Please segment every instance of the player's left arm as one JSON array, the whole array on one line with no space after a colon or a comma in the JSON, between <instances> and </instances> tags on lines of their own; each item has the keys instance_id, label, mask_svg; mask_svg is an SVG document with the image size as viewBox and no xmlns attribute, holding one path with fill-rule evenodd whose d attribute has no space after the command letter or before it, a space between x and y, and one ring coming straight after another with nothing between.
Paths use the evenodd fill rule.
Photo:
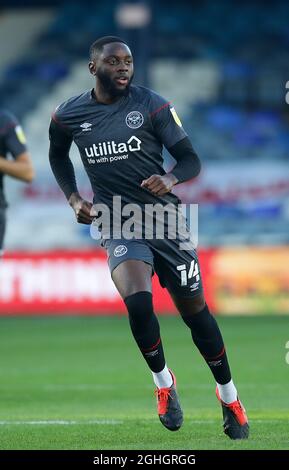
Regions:
<instances>
[{"instance_id":1,"label":"player's left arm","mask_svg":"<svg viewBox=\"0 0 289 470\"><path fill-rule=\"evenodd\" d=\"M177 162L174 168L170 172L163 175L153 175L142 182L142 187L145 187L155 194L161 196L170 191L176 184L187 181L195 177L200 173L201 165L199 158L193 148L189 138L187 137L178 142L168 150Z\"/></svg>"},{"instance_id":2,"label":"player's left arm","mask_svg":"<svg viewBox=\"0 0 289 470\"><path fill-rule=\"evenodd\" d=\"M5 145L7 150L12 156L14 160L8 160L0 155L0 172L7 175L25 182L31 182L34 177L34 171L31 158L26 146L26 140L23 132L20 126L17 122L12 122L14 123L10 123L7 131L5 135Z\"/></svg>"},{"instance_id":3,"label":"player's left arm","mask_svg":"<svg viewBox=\"0 0 289 470\"><path fill-rule=\"evenodd\" d=\"M174 185L191 179L195 177L199 174L201 167L200 161L192 146L191 142L183 128L181 122L176 113L175 109L169 103L165 103L158 109L152 113L152 123L157 136L177 162L175 166L170 172L163 175L152 175L142 182L141 186L150 190L153 194L161 196L171 191Z\"/></svg>"}]
</instances>

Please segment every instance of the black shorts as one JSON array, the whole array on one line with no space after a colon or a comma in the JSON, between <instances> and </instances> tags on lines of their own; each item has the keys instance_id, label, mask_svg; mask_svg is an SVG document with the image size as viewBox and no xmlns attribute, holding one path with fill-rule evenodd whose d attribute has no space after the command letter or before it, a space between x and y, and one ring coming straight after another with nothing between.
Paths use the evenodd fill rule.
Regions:
<instances>
[{"instance_id":1,"label":"black shorts","mask_svg":"<svg viewBox=\"0 0 289 470\"><path fill-rule=\"evenodd\" d=\"M201 293L203 289L197 255L195 250L180 250L179 244L178 240L165 239L159 240L133 239L134 240L121 239L117 240L111 239L105 241L104 246L107 251L109 268L111 273L121 262L132 259L144 261L152 266L154 272L158 275L161 286L169 289L169 291L175 294L179 297L193 297Z\"/></svg>"},{"instance_id":2,"label":"black shorts","mask_svg":"<svg viewBox=\"0 0 289 470\"><path fill-rule=\"evenodd\" d=\"M1 208L0 209L0 257L1 255L3 250L4 238L6 223L6 210Z\"/></svg>"}]
</instances>

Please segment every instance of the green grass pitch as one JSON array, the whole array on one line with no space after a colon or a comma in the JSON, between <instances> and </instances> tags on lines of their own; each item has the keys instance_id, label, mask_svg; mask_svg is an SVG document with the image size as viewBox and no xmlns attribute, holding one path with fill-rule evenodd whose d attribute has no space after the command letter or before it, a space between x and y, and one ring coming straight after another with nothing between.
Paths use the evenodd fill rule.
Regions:
<instances>
[{"instance_id":1,"label":"green grass pitch","mask_svg":"<svg viewBox=\"0 0 289 470\"><path fill-rule=\"evenodd\" d=\"M286 351L285 346L289 338L289 317L255 317L219 318L231 364L234 380L247 410L251 426L251 435L248 441L231 441L222 432L221 408L214 394L215 385L209 370L191 341L189 332L179 317L160 317L163 341L168 364L174 371L177 377L179 394L184 412L184 424L180 431L173 433L162 427L157 416L152 377L134 343L125 317L72 317L0 318L0 449L91 449L95 450L122 449L167 449L289 449L289 399L288 388L289 366L285 361Z\"/></svg>"}]
</instances>

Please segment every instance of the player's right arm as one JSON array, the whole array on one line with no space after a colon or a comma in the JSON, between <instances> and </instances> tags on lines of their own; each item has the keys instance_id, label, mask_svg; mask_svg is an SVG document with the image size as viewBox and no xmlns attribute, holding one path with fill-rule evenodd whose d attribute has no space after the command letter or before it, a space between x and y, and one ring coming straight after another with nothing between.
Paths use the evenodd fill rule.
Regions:
<instances>
[{"instance_id":1,"label":"player's right arm","mask_svg":"<svg viewBox=\"0 0 289 470\"><path fill-rule=\"evenodd\" d=\"M83 199L78 192L75 175L74 168L69 156L69 153L72 142L72 137L69 132L52 118L49 129L49 137L50 141L49 156L50 165L53 173L59 186L65 195L76 216L77 222L84 224L91 224L94 217L91 215L92 203Z\"/></svg>"}]
</instances>

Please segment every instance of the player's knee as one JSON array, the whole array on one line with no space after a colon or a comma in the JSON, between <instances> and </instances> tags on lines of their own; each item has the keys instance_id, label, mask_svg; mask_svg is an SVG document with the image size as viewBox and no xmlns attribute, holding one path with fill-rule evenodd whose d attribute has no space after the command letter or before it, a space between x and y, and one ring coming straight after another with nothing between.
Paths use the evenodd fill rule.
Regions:
<instances>
[{"instance_id":1,"label":"player's knee","mask_svg":"<svg viewBox=\"0 0 289 470\"><path fill-rule=\"evenodd\" d=\"M203 293L200 294L195 296L196 297L188 298L174 298L175 303L179 312L182 316L190 316L195 315L203 311L206 306L206 302Z\"/></svg>"},{"instance_id":2,"label":"player's knee","mask_svg":"<svg viewBox=\"0 0 289 470\"><path fill-rule=\"evenodd\" d=\"M205 324L208 328L210 326L212 322L216 322L215 321L209 310L208 306L205 303L202 309L197 312L193 312L189 310L184 311L181 315L182 319L187 326L192 330L198 330L200 326L202 328Z\"/></svg>"},{"instance_id":3,"label":"player's knee","mask_svg":"<svg viewBox=\"0 0 289 470\"><path fill-rule=\"evenodd\" d=\"M197 314L204 310L205 306L206 306L206 302L203 294L201 294L193 298L192 307L192 314Z\"/></svg>"},{"instance_id":4,"label":"player's knee","mask_svg":"<svg viewBox=\"0 0 289 470\"><path fill-rule=\"evenodd\" d=\"M147 291L142 292L138 292L125 298L124 301L126 305L128 311L129 319L132 329L136 332L141 332L150 322L154 315L153 309L152 294Z\"/></svg>"},{"instance_id":5,"label":"player's knee","mask_svg":"<svg viewBox=\"0 0 289 470\"><path fill-rule=\"evenodd\" d=\"M203 294L195 297L191 299L186 299L180 304L178 306L182 319L186 325L191 329L194 323L198 321L199 317L207 314L208 309Z\"/></svg>"}]
</instances>

